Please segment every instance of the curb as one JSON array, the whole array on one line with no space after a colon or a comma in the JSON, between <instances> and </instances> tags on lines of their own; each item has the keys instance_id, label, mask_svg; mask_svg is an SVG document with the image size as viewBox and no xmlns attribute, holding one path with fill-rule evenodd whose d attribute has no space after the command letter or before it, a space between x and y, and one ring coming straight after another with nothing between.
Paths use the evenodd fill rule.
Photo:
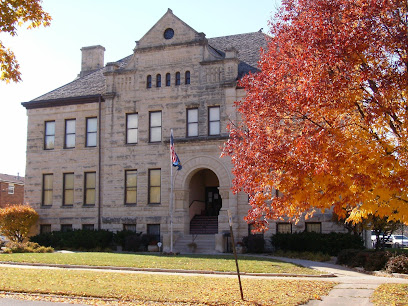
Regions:
<instances>
[{"instance_id":1,"label":"curb","mask_svg":"<svg viewBox=\"0 0 408 306\"><path fill-rule=\"evenodd\" d=\"M50 267L68 269L89 269L123 271L147 272L164 273L172 273L195 274L203 274L226 275L235 275L238 273L234 272L211 271L203 270L190 270L172 269L150 268L138 268L126 267L104 266L73 265L55 264L30 263L12 262L4 261L0 261L0 265L2 264L13 265L25 266L46 267ZM322 278L331 278L338 277L334 274L325 274L313 275L297 274L275 273L260 273L240 272L240 275L247 276L279 277L299 277Z\"/></svg>"}]
</instances>

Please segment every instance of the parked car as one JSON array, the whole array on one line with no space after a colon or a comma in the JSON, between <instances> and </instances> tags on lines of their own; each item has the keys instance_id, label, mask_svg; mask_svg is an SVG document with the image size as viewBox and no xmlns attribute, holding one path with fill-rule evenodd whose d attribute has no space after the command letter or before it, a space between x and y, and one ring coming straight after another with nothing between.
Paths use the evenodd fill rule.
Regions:
<instances>
[{"instance_id":1,"label":"parked car","mask_svg":"<svg viewBox=\"0 0 408 306\"><path fill-rule=\"evenodd\" d=\"M389 248L393 247L392 236L394 235L383 234L385 233L380 233L379 236L380 240L382 240L383 241L385 245L384 246ZM375 248L377 243L377 237L375 233L375 231L371 231L371 235L372 247Z\"/></svg>"},{"instance_id":2,"label":"parked car","mask_svg":"<svg viewBox=\"0 0 408 306\"><path fill-rule=\"evenodd\" d=\"M391 236L393 247L408 247L408 237L404 235L391 235Z\"/></svg>"}]
</instances>

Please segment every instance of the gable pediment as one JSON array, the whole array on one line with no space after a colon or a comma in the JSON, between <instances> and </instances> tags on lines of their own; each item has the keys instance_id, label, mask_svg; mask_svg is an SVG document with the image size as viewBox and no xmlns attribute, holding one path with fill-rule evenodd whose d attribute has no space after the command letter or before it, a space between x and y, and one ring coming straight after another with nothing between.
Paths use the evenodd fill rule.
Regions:
<instances>
[{"instance_id":1,"label":"gable pediment","mask_svg":"<svg viewBox=\"0 0 408 306\"><path fill-rule=\"evenodd\" d=\"M172 10L168 9L168 10L158 22L138 41L135 50L146 48L163 47L167 46L185 44L197 42L205 40L205 35L196 31L176 16L173 14Z\"/></svg>"}]
</instances>

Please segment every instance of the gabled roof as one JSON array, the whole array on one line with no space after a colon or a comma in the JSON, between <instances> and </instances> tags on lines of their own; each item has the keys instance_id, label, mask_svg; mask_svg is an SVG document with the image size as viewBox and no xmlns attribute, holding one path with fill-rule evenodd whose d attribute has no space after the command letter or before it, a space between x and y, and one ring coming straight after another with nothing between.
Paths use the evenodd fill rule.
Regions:
<instances>
[{"instance_id":1,"label":"gabled roof","mask_svg":"<svg viewBox=\"0 0 408 306\"><path fill-rule=\"evenodd\" d=\"M27 108L34 108L38 105L46 103L55 104L59 101L62 103L69 100L76 100L76 103L89 102L90 100L97 101L97 97L104 94L105 86L105 76L106 66L86 76L78 78L67 84L30 101L21 104ZM257 71L257 63L259 59L260 52L260 48L267 48L267 36L261 32L253 32L249 33L212 38L208 39L209 45L218 50L223 54L226 50L232 47L238 51L238 58L240 61L238 68L238 79L249 72L253 72ZM116 62L120 68L124 68L133 55L131 55Z\"/></svg>"},{"instance_id":2,"label":"gabled roof","mask_svg":"<svg viewBox=\"0 0 408 306\"><path fill-rule=\"evenodd\" d=\"M0 182L5 182L9 183L20 184L24 185L24 182L25 178L20 176L16 176L5 174L1 174L0 172Z\"/></svg>"}]
</instances>

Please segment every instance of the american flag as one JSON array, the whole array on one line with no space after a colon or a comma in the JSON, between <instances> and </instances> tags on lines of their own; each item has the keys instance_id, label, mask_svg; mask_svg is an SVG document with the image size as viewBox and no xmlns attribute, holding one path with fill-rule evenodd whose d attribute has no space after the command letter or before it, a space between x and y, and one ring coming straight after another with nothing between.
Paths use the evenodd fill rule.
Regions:
<instances>
[{"instance_id":1,"label":"american flag","mask_svg":"<svg viewBox=\"0 0 408 306\"><path fill-rule=\"evenodd\" d=\"M170 150L172 165L175 167L177 167L177 170L181 170L182 168L182 166L180 160L175 151L174 144L173 134L173 130L171 130L170 145Z\"/></svg>"}]
</instances>

